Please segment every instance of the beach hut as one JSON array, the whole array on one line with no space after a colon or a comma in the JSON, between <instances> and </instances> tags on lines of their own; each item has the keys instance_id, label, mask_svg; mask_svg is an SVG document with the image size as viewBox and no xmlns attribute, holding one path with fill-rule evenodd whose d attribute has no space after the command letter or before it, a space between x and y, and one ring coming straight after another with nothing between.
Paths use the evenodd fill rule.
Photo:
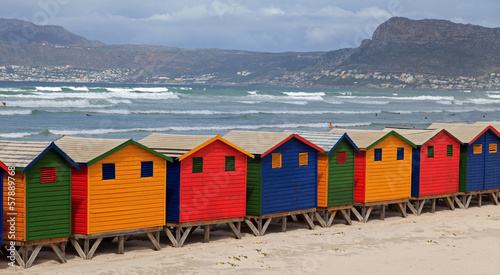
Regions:
<instances>
[{"instance_id":1,"label":"beach hut","mask_svg":"<svg viewBox=\"0 0 500 275\"><path fill-rule=\"evenodd\" d=\"M355 152L361 153L358 148L346 133L340 133L314 132L302 131L300 132L295 132L305 139L322 148L323 152L318 154L318 197L317 212L323 212L323 217L316 216L322 225L331 226L334 218L337 212L341 213L348 224L352 224L350 218L346 211L352 209L354 201L354 164Z\"/></svg>"},{"instance_id":2,"label":"beach hut","mask_svg":"<svg viewBox=\"0 0 500 275\"><path fill-rule=\"evenodd\" d=\"M296 134L273 132L239 131L234 130L223 136L227 140L253 154L255 158L248 161L246 222L256 235L263 235L272 219L282 217L282 229L286 231L286 217L292 215L302 215L306 220L311 228L315 227L307 213L315 213L317 205L317 155L324 150ZM249 220L254 220L257 224L257 229ZM266 224L262 226L263 219L267 219Z\"/></svg>"},{"instance_id":3,"label":"beach hut","mask_svg":"<svg viewBox=\"0 0 500 275\"><path fill-rule=\"evenodd\" d=\"M65 244L71 234L71 167L78 169L78 165L54 143L48 142L8 141L0 141L0 159L4 164L14 169L10 172L3 167L3 206L4 210L3 221L3 236L10 246L22 247L21 257L16 257L17 263L23 267L30 267L44 244L49 244L62 262L67 262L63 253ZM29 252L32 246L37 246L29 256ZM14 190L8 188L15 185ZM16 202L13 205L7 202ZM61 243L62 249L57 245Z\"/></svg>"},{"instance_id":4,"label":"beach hut","mask_svg":"<svg viewBox=\"0 0 500 275\"><path fill-rule=\"evenodd\" d=\"M383 130L389 131L394 130L413 143L417 146L412 153L412 171L411 194L411 201L415 202L417 213L415 214L420 215L427 200L432 200L432 205L431 212L435 212L436 203L438 199L442 199L448 206L453 211L455 201L462 208L462 204L457 197L459 179L460 141L444 129L411 129L387 128Z\"/></svg>"},{"instance_id":5,"label":"beach hut","mask_svg":"<svg viewBox=\"0 0 500 275\"><path fill-rule=\"evenodd\" d=\"M141 143L175 160L167 165L167 190L166 213L167 226L175 228L175 238L167 228L165 231L175 246L182 246L186 238L181 238L181 228L186 227L183 235L188 236L193 227L203 226L205 230L205 241L209 241L209 233L210 225L225 223L230 227L237 238L242 238L238 229L234 226L235 222L239 224L244 219L246 203L246 188L247 158L253 158L253 155L219 136L195 135L179 135L154 133L141 140Z\"/></svg>"},{"instance_id":6,"label":"beach hut","mask_svg":"<svg viewBox=\"0 0 500 275\"><path fill-rule=\"evenodd\" d=\"M500 190L500 154L497 149L500 139L500 134L493 126L481 124L463 124L441 123L433 123L427 128L432 129L445 129L454 136L462 143L460 153L460 162L459 191L464 192L463 201L466 209L470 204L472 197L478 196L478 204L481 205L483 195L488 195L495 204L498 204L497 194Z\"/></svg>"},{"instance_id":7,"label":"beach hut","mask_svg":"<svg viewBox=\"0 0 500 275\"><path fill-rule=\"evenodd\" d=\"M72 175L72 234L71 241L83 259L90 259L104 237L118 237L118 252L123 254L124 236L141 233L146 233L156 249L160 251L160 247L152 233L156 232L157 236L165 223L166 163L171 159L133 140L114 139L86 138L65 136L54 142L80 166L80 172L73 168ZM77 240L83 239L84 250L82 251ZM89 251L89 243L90 239L95 239L93 247Z\"/></svg>"},{"instance_id":8,"label":"beach hut","mask_svg":"<svg viewBox=\"0 0 500 275\"><path fill-rule=\"evenodd\" d=\"M8 174L10 171L6 165L2 162L0 160L0 183L2 184L2 188L0 188L0 206L1 204L0 211L0 245L3 245L3 221L4 217L3 212L3 205L4 200L3 196L4 192L7 194L7 198L9 195L9 190L11 194L16 194L10 190L8 189L10 185L7 179L7 184L4 185L4 179L3 181L4 173ZM12 185L15 185L15 182L12 182ZM12 189L16 187L11 187L10 189ZM4 201L8 202L8 199ZM4 186L5 186L5 190L4 191Z\"/></svg>"},{"instance_id":9,"label":"beach hut","mask_svg":"<svg viewBox=\"0 0 500 275\"><path fill-rule=\"evenodd\" d=\"M360 207L362 211L362 220L366 222L374 206L382 206L381 218L385 217L385 205L396 204L404 218L406 215L406 206L411 194L411 178L412 148L417 148L414 144L396 132L392 131L362 130L338 129L333 129L329 132L338 133L346 132L362 152L355 152L355 172L354 205Z\"/></svg>"}]
</instances>

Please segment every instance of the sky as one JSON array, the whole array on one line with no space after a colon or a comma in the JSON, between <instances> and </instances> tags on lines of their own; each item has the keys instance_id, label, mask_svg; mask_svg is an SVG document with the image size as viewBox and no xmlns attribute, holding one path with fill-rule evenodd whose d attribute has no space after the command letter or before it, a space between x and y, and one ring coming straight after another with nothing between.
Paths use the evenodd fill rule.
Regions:
<instances>
[{"instance_id":1,"label":"sky","mask_svg":"<svg viewBox=\"0 0 500 275\"><path fill-rule=\"evenodd\" d=\"M500 27L500 0L370 0L343 1L331 0L188 0L181 1L157 0L0 0L0 18L15 18L29 21L39 25L59 25L74 33L92 40L99 40L107 44L137 44L158 45L185 48L211 48L274 52L299 51L297 52L326 51L359 46L363 39L370 38L377 26L393 16L400 16L415 19L444 19L459 23L479 25L487 27Z\"/></svg>"}]
</instances>

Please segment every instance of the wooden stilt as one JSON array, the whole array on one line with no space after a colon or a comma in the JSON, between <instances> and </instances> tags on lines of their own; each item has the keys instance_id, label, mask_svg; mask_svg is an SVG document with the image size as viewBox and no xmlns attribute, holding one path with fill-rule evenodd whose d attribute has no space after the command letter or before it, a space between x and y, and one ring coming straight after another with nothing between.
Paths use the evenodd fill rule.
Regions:
<instances>
[{"instance_id":1,"label":"wooden stilt","mask_svg":"<svg viewBox=\"0 0 500 275\"><path fill-rule=\"evenodd\" d=\"M280 219L282 219L282 230L280 231L285 232L286 232L287 222L287 218L288 217L284 216Z\"/></svg>"},{"instance_id":2,"label":"wooden stilt","mask_svg":"<svg viewBox=\"0 0 500 275\"><path fill-rule=\"evenodd\" d=\"M118 254L124 254L124 243L125 241L124 237L126 236L118 236Z\"/></svg>"},{"instance_id":3,"label":"wooden stilt","mask_svg":"<svg viewBox=\"0 0 500 275\"><path fill-rule=\"evenodd\" d=\"M349 215L347 214L348 213L346 212L350 210L345 211L347 210L341 209L343 210L340 210L341 215L342 215L346 222L346 224L351 225L352 223L352 222ZM332 221L333 223L333 220ZM331 226L331 223L330 224Z\"/></svg>"},{"instance_id":4,"label":"wooden stilt","mask_svg":"<svg viewBox=\"0 0 500 275\"><path fill-rule=\"evenodd\" d=\"M205 225L204 228L204 241L205 243L209 242L210 230L210 225Z\"/></svg>"},{"instance_id":5,"label":"wooden stilt","mask_svg":"<svg viewBox=\"0 0 500 275\"><path fill-rule=\"evenodd\" d=\"M177 240L174 236L170 230L166 225L164 228L164 232L165 232L168 238L171 242L174 247L179 247L179 244Z\"/></svg>"},{"instance_id":6,"label":"wooden stilt","mask_svg":"<svg viewBox=\"0 0 500 275\"><path fill-rule=\"evenodd\" d=\"M356 217L360 222L363 222L364 218L360 214L355 207L353 207L350 209L351 211Z\"/></svg>"},{"instance_id":7,"label":"wooden stilt","mask_svg":"<svg viewBox=\"0 0 500 275\"><path fill-rule=\"evenodd\" d=\"M241 235L240 230L238 230L238 228L231 222L229 222L227 223L230 228L232 231L236 239L240 239L242 238Z\"/></svg>"},{"instance_id":8,"label":"wooden stilt","mask_svg":"<svg viewBox=\"0 0 500 275\"><path fill-rule=\"evenodd\" d=\"M383 220L385 219L385 206L383 203L381 206L381 210L380 219Z\"/></svg>"}]
</instances>

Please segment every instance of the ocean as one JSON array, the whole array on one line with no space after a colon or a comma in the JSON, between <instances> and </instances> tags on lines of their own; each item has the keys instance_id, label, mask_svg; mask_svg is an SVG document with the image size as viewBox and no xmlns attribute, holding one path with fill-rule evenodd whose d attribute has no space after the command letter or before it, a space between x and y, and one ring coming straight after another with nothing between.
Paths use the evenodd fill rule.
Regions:
<instances>
[{"instance_id":1,"label":"ocean","mask_svg":"<svg viewBox=\"0 0 500 275\"><path fill-rule=\"evenodd\" d=\"M271 131L297 130L328 131L330 122L334 127L366 129L381 129L387 126L423 128L434 122L472 123L478 121L500 121L500 91L433 91L411 90L355 89L260 87L131 85L109 84L59 84L28 82L2 82L0 86L0 99L5 105L0 105L1 139L53 141L63 135L106 138L132 138L138 140L154 132L162 133L223 135L232 129Z\"/></svg>"}]
</instances>

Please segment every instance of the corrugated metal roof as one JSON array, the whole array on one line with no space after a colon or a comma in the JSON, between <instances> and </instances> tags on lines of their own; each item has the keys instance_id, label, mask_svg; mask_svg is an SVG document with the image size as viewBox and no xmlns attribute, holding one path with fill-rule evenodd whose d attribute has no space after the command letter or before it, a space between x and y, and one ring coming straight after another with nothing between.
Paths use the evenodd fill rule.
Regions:
<instances>
[{"instance_id":1,"label":"corrugated metal roof","mask_svg":"<svg viewBox=\"0 0 500 275\"><path fill-rule=\"evenodd\" d=\"M356 145L359 149L365 149L389 133L387 131L375 130L369 130L347 129L335 128L331 130L330 129L329 133L333 133L340 134L346 133Z\"/></svg>"},{"instance_id":2,"label":"corrugated metal roof","mask_svg":"<svg viewBox=\"0 0 500 275\"><path fill-rule=\"evenodd\" d=\"M22 167L26 167L52 143L50 142L45 142L23 141L0 140L0 160L8 166Z\"/></svg>"},{"instance_id":3,"label":"corrugated metal roof","mask_svg":"<svg viewBox=\"0 0 500 275\"><path fill-rule=\"evenodd\" d=\"M179 157L184 154L200 145L210 139L214 137L209 135L186 135L166 134L154 133L150 135L139 141L142 144L160 153L170 157Z\"/></svg>"},{"instance_id":4,"label":"corrugated metal roof","mask_svg":"<svg viewBox=\"0 0 500 275\"><path fill-rule=\"evenodd\" d=\"M482 132L483 132L488 125L470 124L465 124L443 123L432 123L427 129L444 129L447 131L463 143L469 143L477 137Z\"/></svg>"},{"instance_id":5,"label":"corrugated metal roof","mask_svg":"<svg viewBox=\"0 0 500 275\"><path fill-rule=\"evenodd\" d=\"M338 142L341 139L345 132L343 133L318 132L307 131L294 131L293 133L297 134L314 144L320 147L326 152L330 151Z\"/></svg>"},{"instance_id":6,"label":"corrugated metal roof","mask_svg":"<svg viewBox=\"0 0 500 275\"><path fill-rule=\"evenodd\" d=\"M93 138L77 137L65 136L55 141L55 144L77 163L86 163L100 156L124 143L128 141L127 139L107 139Z\"/></svg>"},{"instance_id":7,"label":"corrugated metal roof","mask_svg":"<svg viewBox=\"0 0 500 275\"><path fill-rule=\"evenodd\" d=\"M420 145L419 146L423 145L440 133L442 129L411 129L392 128L388 127L383 129L383 131L388 131L386 132L394 131L401 135L416 145Z\"/></svg>"},{"instance_id":8,"label":"corrugated metal roof","mask_svg":"<svg viewBox=\"0 0 500 275\"><path fill-rule=\"evenodd\" d=\"M233 130L222 137L239 147L253 154L257 154L261 155L263 154L273 147L292 135L291 133L277 132L269 132L251 131L247 131Z\"/></svg>"}]
</instances>

